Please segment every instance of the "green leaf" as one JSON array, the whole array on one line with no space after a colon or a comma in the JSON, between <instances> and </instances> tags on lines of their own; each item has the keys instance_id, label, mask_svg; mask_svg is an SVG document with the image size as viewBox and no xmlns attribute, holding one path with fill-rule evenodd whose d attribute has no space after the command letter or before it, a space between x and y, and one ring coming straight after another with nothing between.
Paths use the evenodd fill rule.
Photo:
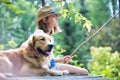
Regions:
<instances>
[{"instance_id":1,"label":"green leaf","mask_svg":"<svg viewBox=\"0 0 120 80\"><path fill-rule=\"evenodd\" d=\"M14 48L15 46L16 48L17 44L12 38L9 42L8 40L8 45Z\"/></svg>"},{"instance_id":2,"label":"green leaf","mask_svg":"<svg viewBox=\"0 0 120 80\"><path fill-rule=\"evenodd\" d=\"M4 49L4 45L0 45L0 50Z\"/></svg>"},{"instance_id":3,"label":"green leaf","mask_svg":"<svg viewBox=\"0 0 120 80\"><path fill-rule=\"evenodd\" d=\"M86 21L83 26L84 28L85 26L90 34L92 24L91 21L87 20Z\"/></svg>"}]
</instances>

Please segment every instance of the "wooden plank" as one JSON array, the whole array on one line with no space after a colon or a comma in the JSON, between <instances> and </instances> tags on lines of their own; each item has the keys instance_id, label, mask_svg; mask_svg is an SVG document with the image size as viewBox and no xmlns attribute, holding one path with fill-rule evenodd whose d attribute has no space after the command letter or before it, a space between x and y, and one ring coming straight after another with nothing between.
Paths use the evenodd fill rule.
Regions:
<instances>
[{"instance_id":1,"label":"wooden plank","mask_svg":"<svg viewBox=\"0 0 120 80\"><path fill-rule=\"evenodd\" d=\"M82 75L64 75L62 76L50 76L36 77L8 77L8 79L6 80L109 80L111 79L105 78L104 78L101 76L96 76Z\"/></svg>"}]
</instances>

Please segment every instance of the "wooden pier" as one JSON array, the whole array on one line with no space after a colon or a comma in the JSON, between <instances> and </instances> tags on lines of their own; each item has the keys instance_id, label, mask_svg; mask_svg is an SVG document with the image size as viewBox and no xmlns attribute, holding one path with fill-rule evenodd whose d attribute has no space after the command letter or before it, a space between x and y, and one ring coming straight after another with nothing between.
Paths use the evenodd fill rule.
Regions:
<instances>
[{"instance_id":1,"label":"wooden pier","mask_svg":"<svg viewBox=\"0 0 120 80\"><path fill-rule=\"evenodd\" d=\"M82 75L64 75L62 76L51 76L37 77L8 77L8 79L6 80L109 80L111 79L105 78L104 78L101 76L96 76Z\"/></svg>"}]
</instances>

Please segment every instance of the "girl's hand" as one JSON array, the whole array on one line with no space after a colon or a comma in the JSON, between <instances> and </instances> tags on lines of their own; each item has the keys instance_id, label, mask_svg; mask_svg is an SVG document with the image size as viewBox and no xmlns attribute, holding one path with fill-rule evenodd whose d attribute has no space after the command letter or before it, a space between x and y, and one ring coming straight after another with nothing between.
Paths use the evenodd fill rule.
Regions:
<instances>
[{"instance_id":1,"label":"girl's hand","mask_svg":"<svg viewBox=\"0 0 120 80\"><path fill-rule=\"evenodd\" d=\"M64 63L69 63L72 58L72 57L68 55L69 56L66 56L62 59L64 59Z\"/></svg>"}]
</instances>

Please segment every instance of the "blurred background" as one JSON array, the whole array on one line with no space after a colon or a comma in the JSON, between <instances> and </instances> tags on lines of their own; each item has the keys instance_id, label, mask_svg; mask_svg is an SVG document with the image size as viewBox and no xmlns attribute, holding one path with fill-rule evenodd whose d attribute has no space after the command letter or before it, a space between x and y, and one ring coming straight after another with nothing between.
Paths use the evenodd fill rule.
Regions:
<instances>
[{"instance_id":1,"label":"blurred background","mask_svg":"<svg viewBox=\"0 0 120 80\"><path fill-rule=\"evenodd\" d=\"M39 7L42 7L42 4L44 1L45 5L49 5L53 7L58 12L62 14L58 21L59 21L59 26L61 27L62 31L61 33L54 34L53 36L55 40L55 47L54 52L55 56L59 57L67 55L70 55L75 49L77 47L84 41L93 34L109 19L117 13L119 12L120 8L119 3L120 5L120 0L0 0L0 49L3 50L12 48L16 48L18 47L34 32L37 25L34 24L34 20L36 19L36 12ZM120 15L117 15L113 20L106 25L104 29L100 32L92 39L79 49L74 56L70 64L78 66L87 68L89 71L91 76L92 75L102 75L103 77L107 77L116 79L120 79Z\"/></svg>"}]
</instances>

